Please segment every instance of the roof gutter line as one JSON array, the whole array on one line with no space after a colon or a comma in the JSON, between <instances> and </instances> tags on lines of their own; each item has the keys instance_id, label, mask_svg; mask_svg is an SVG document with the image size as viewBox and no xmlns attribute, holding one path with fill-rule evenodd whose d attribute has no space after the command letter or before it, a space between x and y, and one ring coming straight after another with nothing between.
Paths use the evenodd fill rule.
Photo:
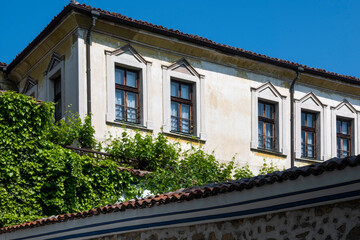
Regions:
<instances>
[{"instance_id":1,"label":"roof gutter line","mask_svg":"<svg viewBox=\"0 0 360 240\"><path fill-rule=\"evenodd\" d=\"M91 32L96 23L96 21L99 17L100 16L100 12L95 10L91 10L92 23L91 24L88 29L85 42L86 42L86 67L87 87L87 115L90 115L91 113L91 62L90 64L91 59L90 54L91 54L90 50L91 42Z\"/></svg>"},{"instance_id":2,"label":"roof gutter line","mask_svg":"<svg viewBox=\"0 0 360 240\"><path fill-rule=\"evenodd\" d=\"M300 77L300 73L305 71L303 67L299 67L295 70L296 72L296 76L291 83L289 91L290 91L290 109L291 113L290 117L291 131L291 150L290 148L291 154L291 167L294 167L295 165L295 125L294 118L295 120L294 99L294 90L295 84Z\"/></svg>"}]
</instances>

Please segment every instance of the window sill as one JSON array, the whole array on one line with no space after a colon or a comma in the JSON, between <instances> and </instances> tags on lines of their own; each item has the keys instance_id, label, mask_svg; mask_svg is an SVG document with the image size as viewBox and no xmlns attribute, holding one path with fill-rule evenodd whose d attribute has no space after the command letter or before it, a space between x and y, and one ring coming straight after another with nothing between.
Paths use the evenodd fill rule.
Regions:
<instances>
[{"instance_id":1,"label":"window sill","mask_svg":"<svg viewBox=\"0 0 360 240\"><path fill-rule=\"evenodd\" d=\"M152 132L153 130L148 128L145 126L138 124L126 122L116 121L106 121L107 124L110 125L118 127L128 128L138 130Z\"/></svg>"},{"instance_id":2,"label":"window sill","mask_svg":"<svg viewBox=\"0 0 360 240\"><path fill-rule=\"evenodd\" d=\"M307 163L321 163L324 161L316 159L304 158L296 158L295 160L300 162Z\"/></svg>"},{"instance_id":3,"label":"window sill","mask_svg":"<svg viewBox=\"0 0 360 240\"><path fill-rule=\"evenodd\" d=\"M280 152L273 151L260 148L251 148L251 151L263 153L272 155L280 157L285 158L288 156Z\"/></svg>"},{"instance_id":4,"label":"window sill","mask_svg":"<svg viewBox=\"0 0 360 240\"><path fill-rule=\"evenodd\" d=\"M164 135L167 136L181 139L193 142L201 143L205 143L207 141L205 140L201 140L200 138L193 135L187 134L185 134L177 132L169 131L171 132L163 132Z\"/></svg>"}]
</instances>

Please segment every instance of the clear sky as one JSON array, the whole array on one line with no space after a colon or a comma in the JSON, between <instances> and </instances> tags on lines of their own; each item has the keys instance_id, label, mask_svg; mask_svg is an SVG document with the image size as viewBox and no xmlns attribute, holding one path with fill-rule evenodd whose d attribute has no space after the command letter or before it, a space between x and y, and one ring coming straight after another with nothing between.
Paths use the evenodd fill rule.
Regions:
<instances>
[{"instance_id":1,"label":"clear sky","mask_svg":"<svg viewBox=\"0 0 360 240\"><path fill-rule=\"evenodd\" d=\"M201 1L191 0L174 1L96 0L79 0L79 2L113 12L117 12L135 19L139 19L192 34L202 36L217 42L241 48L270 56L300 63L311 67L322 68L336 73L360 77L360 0L304 0L300 1L290 0L265 0ZM0 61L10 63L41 31L61 9L71 1L68 0L55 0L51 1L39 0L13 0L2 2L0 17Z\"/></svg>"}]
</instances>

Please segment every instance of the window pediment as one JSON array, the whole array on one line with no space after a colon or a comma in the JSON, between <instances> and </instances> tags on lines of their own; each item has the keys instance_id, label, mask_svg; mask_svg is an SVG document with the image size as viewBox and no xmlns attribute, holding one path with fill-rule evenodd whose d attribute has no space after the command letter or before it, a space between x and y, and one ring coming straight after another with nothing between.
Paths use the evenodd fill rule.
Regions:
<instances>
[{"instance_id":1,"label":"window pediment","mask_svg":"<svg viewBox=\"0 0 360 240\"><path fill-rule=\"evenodd\" d=\"M340 115L345 117L354 118L357 112L357 111L348 100L344 99L341 103L337 105L334 109L337 115Z\"/></svg>"},{"instance_id":2,"label":"window pediment","mask_svg":"<svg viewBox=\"0 0 360 240\"><path fill-rule=\"evenodd\" d=\"M197 72L190 64L185 58L182 58L179 60L167 67L168 70L178 72L184 74L186 74L191 75L195 77L200 78L202 75Z\"/></svg>"},{"instance_id":3,"label":"window pediment","mask_svg":"<svg viewBox=\"0 0 360 240\"><path fill-rule=\"evenodd\" d=\"M45 72L44 71L44 75L45 75L51 71L63 60L64 60L64 56L62 56L54 52L51 58L47 68Z\"/></svg>"},{"instance_id":4,"label":"window pediment","mask_svg":"<svg viewBox=\"0 0 360 240\"><path fill-rule=\"evenodd\" d=\"M321 111L321 110L324 106L324 105L313 92L310 92L307 94L299 100L300 104L301 104L301 108L312 110L314 110Z\"/></svg>"},{"instance_id":5,"label":"window pediment","mask_svg":"<svg viewBox=\"0 0 360 240\"><path fill-rule=\"evenodd\" d=\"M29 76L27 79L23 89L21 93L24 94L30 90L39 83L37 82L39 81L35 80Z\"/></svg>"},{"instance_id":6,"label":"window pediment","mask_svg":"<svg viewBox=\"0 0 360 240\"><path fill-rule=\"evenodd\" d=\"M146 61L144 57L140 54L129 44L127 44L120 48L113 51L106 51L106 54L113 56L118 56L122 55L122 57L126 58L129 60L134 60L140 63L146 64L150 62Z\"/></svg>"},{"instance_id":7,"label":"window pediment","mask_svg":"<svg viewBox=\"0 0 360 240\"><path fill-rule=\"evenodd\" d=\"M281 95L271 82L268 82L264 84L257 88L252 88L252 90L256 92L257 96L263 99L274 101L278 102L281 98L286 98L285 96Z\"/></svg>"}]
</instances>

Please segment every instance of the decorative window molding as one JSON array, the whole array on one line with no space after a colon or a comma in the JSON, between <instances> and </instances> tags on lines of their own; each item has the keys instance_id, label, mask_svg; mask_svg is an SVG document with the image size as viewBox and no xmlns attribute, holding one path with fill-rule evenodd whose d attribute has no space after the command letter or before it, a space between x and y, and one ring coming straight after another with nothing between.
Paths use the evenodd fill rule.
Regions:
<instances>
[{"instance_id":1,"label":"decorative window molding","mask_svg":"<svg viewBox=\"0 0 360 240\"><path fill-rule=\"evenodd\" d=\"M251 88L252 106L252 111L251 144L251 149L259 149L258 114L258 107L259 101L273 104L275 107L275 132L274 130L276 140L275 141L275 151L287 155L288 153L288 146L286 142L286 127L285 123L287 122L285 118L286 116L286 96L280 94L278 90L274 86L272 83L268 82L257 88Z\"/></svg>"},{"instance_id":2,"label":"decorative window molding","mask_svg":"<svg viewBox=\"0 0 360 240\"><path fill-rule=\"evenodd\" d=\"M54 88L55 88L54 84L54 80L59 79L60 76L61 86L61 110L62 116L64 112L65 114L65 60L64 62L65 57L58 54L54 52L51 58L47 68L44 72L44 76L46 89L46 101L54 102Z\"/></svg>"},{"instance_id":3,"label":"decorative window molding","mask_svg":"<svg viewBox=\"0 0 360 240\"><path fill-rule=\"evenodd\" d=\"M353 138L351 142L351 149L353 149L352 155L356 155L359 154L360 150L360 135L359 131L360 117L360 112L357 111L348 100L344 99L342 102L335 107L331 107L331 134L332 132L331 139L331 147L332 145L331 157L337 157L337 133L336 124L337 118L341 118L351 120L352 124L351 125L352 132L351 134Z\"/></svg>"},{"instance_id":4,"label":"decorative window molding","mask_svg":"<svg viewBox=\"0 0 360 240\"><path fill-rule=\"evenodd\" d=\"M38 82L39 81L35 80L29 76L26 81L23 89L21 93L26 95L29 96L34 96L32 97L37 98L38 94Z\"/></svg>"},{"instance_id":5,"label":"decorative window molding","mask_svg":"<svg viewBox=\"0 0 360 240\"><path fill-rule=\"evenodd\" d=\"M150 103L151 95L150 91L151 67L152 63L146 60L129 44L128 44L116 50L112 51L105 51L106 56L107 72L107 106L106 121L110 123L114 123L116 119L115 112L115 67L121 67L138 71L139 72L140 94L140 109L141 115L139 124L146 127L148 129L153 129L153 125L151 115L151 107Z\"/></svg>"},{"instance_id":6,"label":"decorative window molding","mask_svg":"<svg viewBox=\"0 0 360 240\"><path fill-rule=\"evenodd\" d=\"M315 139L316 144L315 148L316 150L315 155L317 160L324 160L325 156L326 148L325 150L326 143L326 139L324 135L325 119L325 106L318 98L313 92L310 92L299 100L295 100L295 154L296 158L301 158L301 129L302 131L301 116L302 112L314 113L316 117L315 129L316 141Z\"/></svg>"},{"instance_id":7,"label":"decorative window molding","mask_svg":"<svg viewBox=\"0 0 360 240\"><path fill-rule=\"evenodd\" d=\"M204 75L199 74L189 63L186 59L182 58L169 66L162 66L163 80L163 125L162 123L163 132L170 134L171 132L171 81L174 80L181 82L187 83L192 85L194 97L193 104L193 113L194 115L193 120L194 124L193 131L193 135L201 140L205 141L207 136L205 130L204 97L205 79Z\"/></svg>"}]
</instances>

